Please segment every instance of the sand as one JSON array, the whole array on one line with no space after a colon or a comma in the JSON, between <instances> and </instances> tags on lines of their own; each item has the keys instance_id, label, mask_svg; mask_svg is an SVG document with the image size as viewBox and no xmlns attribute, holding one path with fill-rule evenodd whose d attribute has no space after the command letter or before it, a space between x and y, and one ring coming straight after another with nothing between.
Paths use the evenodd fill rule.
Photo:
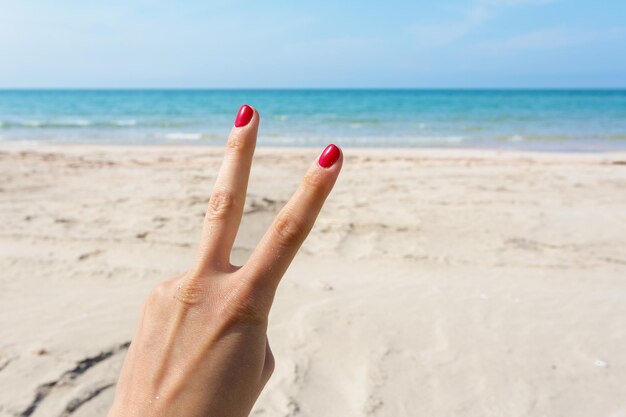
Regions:
<instances>
[{"instance_id":1,"label":"sand","mask_svg":"<svg viewBox=\"0 0 626 417\"><path fill-rule=\"evenodd\" d=\"M269 337L277 362L276 371L254 409L252 416L459 416L618 417L626 414L626 154L551 154L458 150L368 150L347 150L344 171L317 224L281 285L271 317ZM0 416L104 417L112 397L119 368L132 335L140 303L155 282L185 269L192 261L205 207L221 156L221 150L201 147L120 147L62 146L0 149ZM287 200L317 150L258 149L244 219L232 258L243 263L281 205Z\"/></svg>"}]
</instances>

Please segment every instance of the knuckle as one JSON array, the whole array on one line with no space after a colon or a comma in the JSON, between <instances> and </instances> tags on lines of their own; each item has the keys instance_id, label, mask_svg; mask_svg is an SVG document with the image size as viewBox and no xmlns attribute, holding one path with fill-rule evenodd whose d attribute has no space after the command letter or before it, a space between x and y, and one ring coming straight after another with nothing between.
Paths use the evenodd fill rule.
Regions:
<instances>
[{"instance_id":1,"label":"knuckle","mask_svg":"<svg viewBox=\"0 0 626 417\"><path fill-rule=\"evenodd\" d=\"M152 288L143 304L143 312L151 312L151 313L164 311L168 308L168 304L172 302L173 292L172 287L168 281L162 281Z\"/></svg>"},{"instance_id":2,"label":"knuckle","mask_svg":"<svg viewBox=\"0 0 626 417\"><path fill-rule=\"evenodd\" d=\"M218 188L214 189L209 200L207 212L207 220L221 220L236 206L236 200L234 194L224 189Z\"/></svg>"},{"instance_id":3,"label":"knuckle","mask_svg":"<svg viewBox=\"0 0 626 417\"><path fill-rule=\"evenodd\" d=\"M242 286L234 292L227 305L227 306L231 320L238 324L246 324L265 325L267 322L267 315L262 305L259 301L259 294L249 286Z\"/></svg>"},{"instance_id":4,"label":"knuckle","mask_svg":"<svg viewBox=\"0 0 626 417\"><path fill-rule=\"evenodd\" d=\"M157 284L150 292L148 298L148 303L160 303L162 300L167 299L170 294L170 288L166 281L162 281Z\"/></svg>"},{"instance_id":5,"label":"knuckle","mask_svg":"<svg viewBox=\"0 0 626 417\"><path fill-rule=\"evenodd\" d=\"M288 214L283 214L278 216L274 224L274 230L277 241L282 246L286 247L298 244L306 233L306 228L302 221L296 219L295 217Z\"/></svg>"},{"instance_id":6,"label":"knuckle","mask_svg":"<svg viewBox=\"0 0 626 417\"><path fill-rule=\"evenodd\" d=\"M202 277L194 275L189 275L183 280L179 281L174 293L174 298L184 305L190 306L198 304L207 298L207 290Z\"/></svg>"}]
</instances>

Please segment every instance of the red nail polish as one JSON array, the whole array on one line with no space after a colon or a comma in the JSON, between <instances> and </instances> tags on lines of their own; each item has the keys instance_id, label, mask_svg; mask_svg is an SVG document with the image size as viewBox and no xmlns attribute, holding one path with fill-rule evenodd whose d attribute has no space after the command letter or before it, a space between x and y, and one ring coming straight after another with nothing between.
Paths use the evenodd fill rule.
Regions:
<instances>
[{"instance_id":1,"label":"red nail polish","mask_svg":"<svg viewBox=\"0 0 626 417\"><path fill-rule=\"evenodd\" d=\"M235 121L235 127L242 127L247 125L251 120L254 114L254 110L249 106L244 104L240 108L237 114Z\"/></svg>"},{"instance_id":2,"label":"red nail polish","mask_svg":"<svg viewBox=\"0 0 626 417\"><path fill-rule=\"evenodd\" d=\"M331 144L326 147L322 153L319 158L319 165L324 168L328 168L332 166L336 163L340 156L341 152L340 148L333 144Z\"/></svg>"}]
</instances>

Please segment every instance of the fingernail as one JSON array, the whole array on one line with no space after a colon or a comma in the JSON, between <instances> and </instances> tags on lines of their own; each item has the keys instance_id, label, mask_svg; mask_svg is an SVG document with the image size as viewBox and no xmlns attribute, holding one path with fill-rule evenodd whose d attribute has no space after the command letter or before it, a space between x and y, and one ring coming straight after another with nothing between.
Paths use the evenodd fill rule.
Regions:
<instances>
[{"instance_id":1,"label":"fingernail","mask_svg":"<svg viewBox=\"0 0 626 417\"><path fill-rule=\"evenodd\" d=\"M324 168L329 168L335 164L339 158L341 154L340 148L333 144L331 144L326 147L322 153L319 158L319 165Z\"/></svg>"},{"instance_id":2,"label":"fingernail","mask_svg":"<svg viewBox=\"0 0 626 417\"><path fill-rule=\"evenodd\" d=\"M242 127L247 125L251 120L254 114L254 110L249 106L244 104L240 108L237 114L235 121L235 127Z\"/></svg>"}]
</instances>

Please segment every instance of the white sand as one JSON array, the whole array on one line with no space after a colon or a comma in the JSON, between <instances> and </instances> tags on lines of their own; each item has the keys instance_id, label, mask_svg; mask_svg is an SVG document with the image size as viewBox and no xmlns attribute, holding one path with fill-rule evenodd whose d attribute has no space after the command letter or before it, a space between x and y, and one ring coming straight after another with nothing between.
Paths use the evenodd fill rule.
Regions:
<instances>
[{"instance_id":1,"label":"white sand","mask_svg":"<svg viewBox=\"0 0 626 417\"><path fill-rule=\"evenodd\" d=\"M486 151L348 150L342 175L313 232L282 283L272 314L269 335L278 365L252 416L392 416L538 416L555 417L626 416L626 170L624 154L580 155L501 153ZM136 148L84 146L0 150L0 416L97 417L106 414L127 342L131 339L139 304L155 282L188 267L222 151L204 148ZM258 149L245 217L234 255L235 262L243 262L281 205L287 200L317 150Z\"/></svg>"}]
</instances>

